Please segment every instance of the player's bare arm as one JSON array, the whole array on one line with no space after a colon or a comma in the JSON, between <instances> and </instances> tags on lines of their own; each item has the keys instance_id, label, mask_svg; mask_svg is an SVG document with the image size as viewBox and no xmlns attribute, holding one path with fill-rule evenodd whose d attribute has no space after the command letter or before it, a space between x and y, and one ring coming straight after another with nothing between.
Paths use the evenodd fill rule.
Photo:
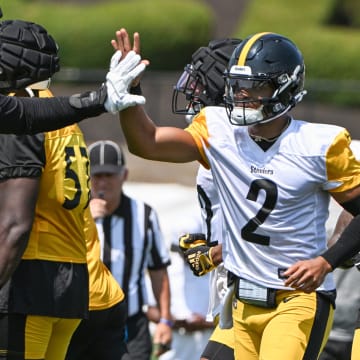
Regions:
<instances>
[{"instance_id":1,"label":"player's bare arm","mask_svg":"<svg viewBox=\"0 0 360 360\"><path fill-rule=\"evenodd\" d=\"M334 245L337 241L344 230L348 225L353 218L353 217L350 213L345 210L343 210L339 216L333 233L328 241L328 246L330 247Z\"/></svg>"},{"instance_id":2,"label":"player's bare arm","mask_svg":"<svg viewBox=\"0 0 360 360\"><path fill-rule=\"evenodd\" d=\"M213 247L211 254L214 265L217 266L221 263L223 262L222 251L222 244L218 244Z\"/></svg>"},{"instance_id":3,"label":"player's bare arm","mask_svg":"<svg viewBox=\"0 0 360 360\"><path fill-rule=\"evenodd\" d=\"M171 127L157 127L147 115L143 107L137 106L126 109L120 113L120 123L128 144L129 151L134 154L143 158L153 160L179 163L200 160L200 154L192 137L189 133L179 128Z\"/></svg>"},{"instance_id":4,"label":"player's bare arm","mask_svg":"<svg viewBox=\"0 0 360 360\"><path fill-rule=\"evenodd\" d=\"M169 324L171 323L170 304L170 286L168 274L166 268L155 270L149 271L153 292L157 302L159 311L160 318L154 333L153 340L154 345L156 345L156 356L159 356L165 352L170 348L172 339L172 330Z\"/></svg>"},{"instance_id":5,"label":"player's bare arm","mask_svg":"<svg viewBox=\"0 0 360 360\"><path fill-rule=\"evenodd\" d=\"M39 184L39 179L35 178L15 178L0 182L0 200L2 205L0 209L0 266L0 288L7 282L15 270L19 263L27 245L30 232L32 227Z\"/></svg>"}]
</instances>

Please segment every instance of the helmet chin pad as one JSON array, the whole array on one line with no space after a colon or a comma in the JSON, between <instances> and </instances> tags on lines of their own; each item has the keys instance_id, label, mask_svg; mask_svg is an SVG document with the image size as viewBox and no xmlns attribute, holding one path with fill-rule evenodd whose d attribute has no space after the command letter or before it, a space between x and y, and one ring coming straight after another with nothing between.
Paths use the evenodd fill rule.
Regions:
<instances>
[{"instance_id":1,"label":"helmet chin pad","mask_svg":"<svg viewBox=\"0 0 360 360\"><path fill-rule=\"evenodd\" d=\"M34 23L20 20L6 20L0 23L0 92L7 92L22 89L31 84L46 80L52 76L55 72L59 71L60 67L58 53L58 47L55 41L42 26Z\"/></svg>"},{"instance_id":2,"label":"helmet chin pad","mask_svg":"<svg viewBox=\"0 0 360 360\"><path fill-rule=\"evenodd\" d=\"M229 107L226 107L229 119L231 124L241 126L247 126L252 125L258 123L266 123L271 121L283 115L290 110L290 106L286 108L283 108L281 112L272 115L266 114L265 106L261 105L258 109L250 108L246 108L245 106L235 107L230 110Z\"/></svg>"},{"instance_id":3,"label":"helmet chin pad","mask_svg":"<svg viewBox=\"0 0 360 360\"><path fill-rule=\"evenodd\" d=\"M230 118L231 123L235 125L245 126L257 123L262 121L264 118L262 111L263 110L263 106L262 106L258 108L257 109L241 107L236 107L231 111Z\"/></svg>"}]
</instances>

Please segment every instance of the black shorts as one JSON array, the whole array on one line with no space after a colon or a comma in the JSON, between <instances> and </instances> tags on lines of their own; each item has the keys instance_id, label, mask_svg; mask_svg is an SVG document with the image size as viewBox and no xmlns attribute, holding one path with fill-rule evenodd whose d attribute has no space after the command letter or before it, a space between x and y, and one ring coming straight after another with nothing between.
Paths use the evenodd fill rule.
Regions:
<instances>
[{"instance_id":1,"label":"black shorts","mask_svg":"<svg viewBox=\"0 0 360 360\"><path fill-rule=\"evenodd\" d=\"M125 300L108 309L96 311L90 311L89 318L82 321L74 333L67 351L66 360L89 360L94 359L109 360L113 359L126 360L130 360L125 340L125 326L127 306Z\"/></svg>"},{"instance_id":2,"label":"black shorts","mask_svg":"<svg viewBox=\"0 0 360 360\"><path fill-rule=\"evenodd\" d=\"M64 318L84 319L88 317L89 299L89 282L87 264L85 263L80 264L54 261L38 260L22 260L19 264L11 279L4 287L0 289L0 310L2 313L23 314Z\"/></svg>"},{"instance_id":3,"label":"black shorts","mask_svg":"<svg viewBox=\"0 0 360 360\"><path fill-rule=\"evenodd\" d=\"M234 350L228 346L222 343L210 340L209 341L204 350L201 356L209 360L234 360Z\"/></svg>"},{"instance_id":4,"label":"black shorts","mask_svg":"<svg viewBox=\"0 0 360 360\"><path fill-rule=\"evenodd\" d=\"M4 359L23 360L25 351L25 335L24 335L26 319L26 315L18 314L14 314L12 317L11 327L10 324L10 317L6 314L0 314L0 359Z\"/></svg>"},{"instance_id":5,"label":"black shorts","mask_svg":"<svg viewBox=\"0 0 360 360\"><path fill-rule=\"evenodd\" d=\"M127 344L129 352L132 358L139 360L148 360L151 358L152 348L152 344L151 337L149 329L149 323L148 319L144 313L140 312L139 313L129 317L127 321L126 329L127 333Z\"/></svg>"}]
</instances>

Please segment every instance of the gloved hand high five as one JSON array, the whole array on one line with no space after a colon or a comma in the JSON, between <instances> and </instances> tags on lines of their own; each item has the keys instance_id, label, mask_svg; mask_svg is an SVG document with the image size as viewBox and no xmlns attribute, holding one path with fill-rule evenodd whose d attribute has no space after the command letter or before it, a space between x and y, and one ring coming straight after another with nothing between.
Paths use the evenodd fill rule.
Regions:
<instances>
[{"instance_id":1,"label":"gloved hand high five","mask_svg":"<svg viewBox=\"0 0 360 360\"><path fill-rule=\"evenodd\" d=\"M129 93L129 89L133 80L141 74L145 69L146 65L141 62L141 57L133 51L129 51L125 58L121 60L122 53L118 49L111 58L109 72L107 73L106 80L107 97L104 104L106 111L110 112L114 114L130 106L141 105L145 104L145 97L138 95L133 95Z\"/></svg>"}]
</instances>

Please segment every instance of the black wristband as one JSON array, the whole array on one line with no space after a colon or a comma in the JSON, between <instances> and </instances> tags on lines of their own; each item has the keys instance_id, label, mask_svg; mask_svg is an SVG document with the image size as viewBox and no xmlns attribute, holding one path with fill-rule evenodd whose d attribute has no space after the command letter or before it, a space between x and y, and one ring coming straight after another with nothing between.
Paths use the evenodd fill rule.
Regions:
<instances>
[{"instance_id":1,"label":"black wristband","mask_svg":"<svg viewBox=\"0 0 360 360\"><path fill-rule=\"evenodd\" d=\"M345 210L352 214L354 216L360 214L360 196L357 197L346 202L341 204Z\"/></svg>"},{"instance_id":2,"label":"black wristband","mask_svg":"<svg viewBox=\"0 0 360 360\"><path fill-rule=\"evenodd\" d=\"M349 224L345 229L336 243L325 252L321 255L331 266L333 270L340 265L355 255L360 251L360 215L355 216Z\"/></svg>"},{"instance_id":3,"label":"black wristband","mask_svg":"<svg viewBox=\"0 0 360 360\"><path fill-rule=\"evenodd\" d=\"M107 96L107 92L105 84L102 85L98 90L94 91L89 91L79 94L72 95L69 99L69 102L72 107L78 109L92 112L94 109L99 110L102 112L105 112L104 103Z\"/></svg>"},{"instance_id":4,"label":"black wristband","mask_svg":"<svg viewBox=\"0 0 360 360\"><path fill-rule=\"evenodd\" d=\"M129 93L135 95L142 95L142 90L140 85L140 81L136 86L132 87L130 87Z\"/></svg>"}]
</instances>

